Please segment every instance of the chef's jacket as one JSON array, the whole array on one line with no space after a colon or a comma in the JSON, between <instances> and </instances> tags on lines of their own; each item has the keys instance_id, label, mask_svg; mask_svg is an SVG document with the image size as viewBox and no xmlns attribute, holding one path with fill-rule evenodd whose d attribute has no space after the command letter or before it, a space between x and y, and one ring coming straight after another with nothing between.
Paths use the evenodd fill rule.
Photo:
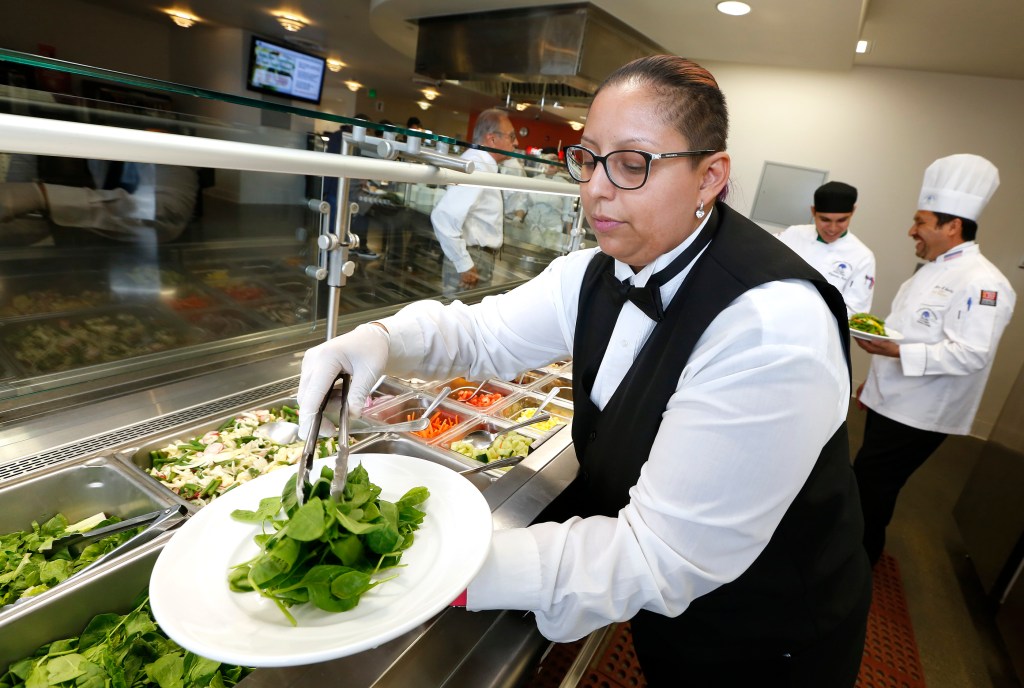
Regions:
<instances>
[{"instance_id":1,"label":"chef's jacket","mask_svg":"<svg viewBox=\"0 0 1024 688\"><path fill-rule=\"evenodd\" d=\"M971 241L960 244L923 266L901 286L893 302L891 312L885 319L885 326L903 335L898 358L874 356L860 399L862 403L888 418L919 429L965 436L970 432L1001 336L1011 317L1015 302L1015 293L1002 273L981 254L979 246Z\"/></svg>"},{"instance_id":2,"label":"chef's jacket","mask_svg":"<svg viewBox=\"0 0 1024 688\"><path fill-rule=\"evenodd\" d=\"M827 281L840 291L847 305L848 315L861 312L870 312L875 278L875 258L872 251L850 231L831 243L820 242L815 225L795 225L784 230L776 236L825 277Z\"/></svg>"},{"instance_id":3,"label":"chef's jacket","mask_svg":"<svg viewBox=\"0 0 1024 688\"><path fill-rule=\"evenodd\" d=\"M739 577L761 553L816 462L822 447L846 419L850 387L842 343L832 315L812 284L791 280L768 283L744 293L714 320L697 343L666 410L649 459L618 518L594 517L495 532L487 562L468 588L468 608L534 610L540 631L551 640L571 641L609 623L631 618L642 608L670 616L681 614L693 599ZM572 352L581 280L596 248L557 258L540 276L506 294L488 297L476 305L419 302L382 321L391 334L387 372L399 375L512 379L520 371L563 359ZM592 391L592 400L603 410L655 325L630 302L620 312ZM640 286L692 242L693 237L636 274L616 260L614 272ZM662 287L663 301L669 304L690 268Z\"/></svg>"},{"instance_id":4,"label":"chef's jacket","mask_svg":"<svg viewBox=\"0 0 1024 688\"><path fill-rule=\"evenodd\" d=\"M503 205L502 192L497 189L463 185L450 185L430 215L434 231L444 254L461 274L475 265L466 248L467 245L500 248L503 242ZM476 149L468 149L461 155L461 159L474 161L476 170L498 173L498 166L490 153Z\"/></svg>"}]
</instances>

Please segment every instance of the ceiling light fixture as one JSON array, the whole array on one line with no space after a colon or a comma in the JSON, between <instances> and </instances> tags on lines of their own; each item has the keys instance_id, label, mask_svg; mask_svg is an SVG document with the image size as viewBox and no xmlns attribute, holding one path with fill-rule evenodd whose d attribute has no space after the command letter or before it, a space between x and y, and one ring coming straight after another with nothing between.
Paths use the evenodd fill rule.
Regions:
<instances>
[{"instance_id":1,"label":"ceiling light fixture","mask_svg":"<svg viewBox=\"0 0 1024 688\"><path fill-rule=\"evenodd\" d=\"M578 131L583 130L584 126L581 122L571 121L570 120L569 125L574 131Z\"/></svg>"},{"instance_id":2,"label":"ceiling light fixture","mask_svg":"<svg viewBox=\"0 0 1024 688\"><path fill-rule=\"evenodd\" d=\"M328 69L332 72L338 72L347 65L343 61L333 58L329 58L326 62Z\"/></svg>"},{"instance_id":3,"label":"ceiling light fixture","mask_svg":"<svg viewBox=\"0 0 1024 688\"><path fill-rule=\"evenodd\" d=\"M417 101L417 105L424 111L430 108L431 107L431 103L427 101L421 100L422 101Z\"/></svg>"},{"instance_id":4,"label":"ceiling light fixture","mask_svg":"<svg viewBox=\"0 0 1024 688\"><path fill-rule=\"evenodd\" d=\"M176 10L165 10L166 13L176 25L182 28L191 28L198 20L198 18L189 14L188 13Z\"/></svg>"},{"instance_id":5,"label":"ceiling light fixture","mask_svg":"<svg viewBox=\"0 0 1024 688\"><path fill-rule=\"evenodd\" d=\"M362 84L354 80L348 80L343 83L350 91L355 92L362 88L363 86Z\"/></svg>"},{"instance_id":6,"label":"ceiling light fixture","mask_svg":"<svg viewBox=\"0 0 1024 688\"><path fill-rule=\"evenodd\" d=\"M427 101L432 101L440 95L438 91L432 88L426 88L421 91L424 97Z\"/></svg>"},{"instance_id":7,"label":"ceiling light fixture","mask_svg":"<svg viewBox=\"0 0 1024 688\"><path fill-rule=\"evenodd\" d=\"M524 102L519 102L514 105L516 110L521 112L525 110L530 107L530 103Z\"/></svg>"},{"instance_id":8,"label":"ceiling light fixture","mask_svg":"<svg viewBox=\"0 0 1024 688\"><path fill-rule=\"evenodd\" d=\"M306 27L309 23L309 21L303 17L298 16L287 13L276 13L274 15L279 23L286 31L293 32L297 32Z\"/></svg>"},{"instance_id":9,"label":"ceiling light fixture","mask_svg":"<svg viewBox=\"0 0 1024 688\"><path fill-rule=\"evenodd\" d=\"M716 6L719 12L732 16L742 16L747 14L751 11L751 7L746 3L733 0L728 0L723 2L719 2Z\"/></svg>"},{"instance_id":10,"label":"ceiling light fixture","mask_svg":"<svg viewBox=\"0 0 1024 688\"><path fill-rule=\"evenodd\" d=\"M856 45L855 52L859 54L865 54L869 52L871 47L871 42L866 40L859 40Z\"/></svg>"}]
</instances>

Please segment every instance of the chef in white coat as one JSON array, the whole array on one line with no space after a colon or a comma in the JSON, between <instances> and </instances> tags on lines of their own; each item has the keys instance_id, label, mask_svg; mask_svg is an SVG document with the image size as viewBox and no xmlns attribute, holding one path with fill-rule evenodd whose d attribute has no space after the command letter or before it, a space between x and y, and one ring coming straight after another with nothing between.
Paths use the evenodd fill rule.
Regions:
<instances>
[{"instance_id":1,"label":"chef in white coat","mask_svg":"<svg viewBox=\"0 0 1024 688\"><path fill-rule=\"evenodd\" d=\"M443 253L442 276L443 290L448 295L459 290L489 284L492 276L495 258L503 243L503 222L504 210L502 194L500 190L464 185L451 185L431 213L430 220ZM490 108L480 113L474 126L473 143L488 149L471 148L462 153L461 159L473 161L477 171L498 172L500 163L509 157L499 151L514 152L517 141L516 133L505 111Z\"/></svg>"},{"instance_id":2,"label":"chef in white coat","mask_svg":"<svg viewBox=\"0 0 1024 688\"><path fill-rule=\"evenodd\" d=\"M899 289L885 322L886 328L902 335L902 340L877 341L856 340L859 346L873 355L869 374L858 397L868 411L863 445L854 463L865 519L865 546L873 564L880 557L899 491L913 472L935 451L948 434L969 434L1001 336L1012 315L1016 296L1006 277L982 254L975 240L977 221L1000 182L997 167L978 155L960 154L938 159L927 168L909 236L915 241L915 254L926 262Z\"/></svg>"},{"instance_id":3,"label":"chef in white coat","mask_svg":"<svg viewBox=\"0 0 1024 688\"><path fill-rule=\"evenodd\" d=\"M875 276L875 258L873 252L848 229L856 208L857 189L851 185L836 181L829 181L814 192L814 205L810 207L814 224L790 226L776 236L819 272L842 294L850 315L861 312L869 312L871 308Z\"/></svg>"}]
</instances>

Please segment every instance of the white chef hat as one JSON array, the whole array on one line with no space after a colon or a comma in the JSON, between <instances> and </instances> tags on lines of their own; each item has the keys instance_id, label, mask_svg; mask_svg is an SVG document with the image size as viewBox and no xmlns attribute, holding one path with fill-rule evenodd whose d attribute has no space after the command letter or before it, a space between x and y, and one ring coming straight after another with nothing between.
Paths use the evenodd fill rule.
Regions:
<instances>
[{"instance_id":1,"label":"white chef hat","mask_svg":"<svg viewBox=\"0 0 1024 688\"><path fill-rule=\"evenodd\" d=\"M998 170L988 159L972 154L956 154L935 160L925 171L917 209L951 215L977 221L999 184Z\"/></svg>"}]
</instances>

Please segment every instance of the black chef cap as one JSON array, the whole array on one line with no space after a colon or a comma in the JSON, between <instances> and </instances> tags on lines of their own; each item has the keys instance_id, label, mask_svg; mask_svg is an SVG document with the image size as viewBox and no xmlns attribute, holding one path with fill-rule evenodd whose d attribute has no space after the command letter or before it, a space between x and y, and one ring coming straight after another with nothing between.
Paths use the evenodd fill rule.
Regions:
<instances>
[{"instance_id":1,"label":"black chef cap","mask_svg":"<svg viewBox=\"0 0 1024 688\"><path fill-rule=\"evenodd\" d=\"M834 213L852 212L857 199L857 188L844 183L835 181L830 181L819 187L814 193L814 206L815 212Z\"/></svg>"}]
</instances>

